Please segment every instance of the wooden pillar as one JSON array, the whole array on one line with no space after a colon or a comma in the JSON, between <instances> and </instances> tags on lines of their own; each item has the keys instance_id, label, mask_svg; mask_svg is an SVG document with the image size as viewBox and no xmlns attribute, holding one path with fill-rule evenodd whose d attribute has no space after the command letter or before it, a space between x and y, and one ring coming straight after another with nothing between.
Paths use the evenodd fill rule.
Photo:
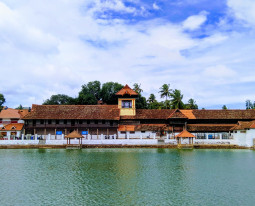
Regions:
<instances>
[{"instance_id":1,"label":"wooden pillar","mask_svg":"<svg viewBox=\"0 0 255 206\"><path fill-rule=\"evenodd\" d=\"M82 144L82 137L81 139L81 146Z\"/></svg>"},{"instance_id":2,"label":"wooden pillar","mask_svg":"<svg viewBox=\"0 0 255 206\"><path fill-rule=\"evenodd\" d=\"M80 139L82 138L79 138L79 146L80 144Z\"/></svg>"},{"instance_id":3,"label":"wooden pillar","mask_svg":"<svg viewBox=\"0 0 255 206\"><path fill-rule=\"evenodd\" d=\"M79 132L78 128L77 127L77 132Z\"/></svg>"},{"instance_id":4,"label":"wooden pillar","mask_svg":"<svg viewBox=\"0 0 255 206\"><path fill-rule=\"evenodd\" d=\"M67 129L65 129L65 135L67 135Z\"/></svg>"},{"instance_id":5,"label":"wooden pillar","mask_svg":"<svg viewBox=\"0 0 255 206\"><path fill-rule=\"evenodd\" d=\"M109 129L107 127L107 137L109 134Z\"/></svg>"},{"instance_id":6,"label":"wooden pillar","mask_svg":"<svg viewBox=\"0 0 255 206\"><path fill-rule=\"evenodd\" d=\"M68 137L67 139L67 145L68 143Z\"/></svg>"},{"instance_id":7,"label":"wooden pillar","mask_svg":"<svg viewBox=\"0 0 255 206\"><path fill-rule=\"evenodd\" d=\"M98 128L97 130L97 140L98 138Z\"/></svg>"},{"instance_id":8,"label":"wooden pillar","mask_svg":"<svg viewBox=\"0 0 255 206\"><path fill-rule=\"evenodd\" d=\"M36 129L34 129L34 136L36 133Z\"/></svg>"},{"instance_id":9,"label":"wooden pillar","mask_svg":"<svg viewBox=\"0 0 255 206\"><path fill-rule=\"evenodd\" d=\"M24 136L25 134L25 128L23 132L24 132Z\"/></svg>"},{"instance_id":10,"label":"wooden pillar","mask_svg":"<svg viewBox=\"0 0 255 206\"><path fill-rule=\"evenodd\" d=\"M194 138L192 136L192 146L193 144L193 140Z\"/></svg>"},{"instance_id":11,"label":"wooden pillar","mask_svg":"<svg viewBox=\"0 0 255 206\"><path fill-rule=\"evenodd\" d=\"M46 127L44 130L44 135L46 135L47 134Z\"/></svg>"}]
</instances>

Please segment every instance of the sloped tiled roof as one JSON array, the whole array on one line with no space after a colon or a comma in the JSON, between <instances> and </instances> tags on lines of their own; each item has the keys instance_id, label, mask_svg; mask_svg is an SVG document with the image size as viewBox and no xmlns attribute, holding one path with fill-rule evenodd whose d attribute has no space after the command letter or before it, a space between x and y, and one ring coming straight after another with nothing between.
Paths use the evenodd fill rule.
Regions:
<instances>
[{"instance_id":1,"label":"sloped tiled roof","mask_svg":"<svg viewBox=\"0 0 255 206\"><path fill-rule=\"evenodd\" d=\"M20 115L21 119L22 118L29 113L29 110L27 109L23 109L18 111Z\"/></svg>"},{"instance_id":2,"label":"sloped tiled roof","mask_svg":"<svg viewBox=\"0 0 255 206\"><path fill-rule=\"evenodd\" d=\"M31 112L26 115L23 119L83 119L114 120L119 120L119 113L120 113L117 105L33 105L32 108Z\"/></svg>"},{"instance_id":3,"label":"sloped tiled roof","mask_svg":"<svg viewBox=\"0 0 255 206\"><path fill-rule=\"evenodd\" d=\"M191 132L229 132L230 130L235 124L188 124L187 126L187 130Z\"/></svg>"},{"instance_id":4,"label":"sloped tiled roof","mask_svg":"<svg viewBox=\"0 0 255 206\"><path fill-rule=\"evenodd\" d=\"M193 110L193 112L192 112L196 118L197 119L255 119L255 110Z\"/></svg>"},{"instance_id":5,"label":"sloped tiled roof","mask_svg":"<svg viewBox=\"0 0 255 206\"><path fill-rule=\"evenodd\" d=\"M130 96L134 95L138 95L138 93L137 93L133 90L127 85L125 85L120 91L115 94L118 95L122 95L120 96L126 95L130 95Z\"/></svg>"},{"instance_id":6,"label":"sloped tiled roof","mask_svg":"<svg viewBox=\"0 0 255 206\"><path fill-rule=\"evenodd\" d=\"M135 131L135 125L119 125L118 130L119 131Z\"/></svg>"},{"instance_id":7,"label":"sloped tiled roof","mask_svg":"<svg viewBox=\"0 0 255 206\"><path fill-rule=\"evenodd\" d=\"M191 137L195 138L195 136L186 130L184 130L175 137L180 138L187 138Z\"/></svg>"},{"instance_id":8,"label":"sloped tiled roof","mask_svg":"<svg viewBox=\"0 0 255 206\"><path fill-rule=\"evenodd\" d=\"M170 109L136 109L136 115L134 116L122 116L121 119L168 119L169 115L175 111L176 110Z\"/></svg>"},{"instance_id":9,"label":"sloped tiled roof","mask_svg":"<svg viewBox=\"0 0 255 206\"><path fill-rule=\"evenodd\" d=\"M20 119L21 115L20 116L19 110L14 109L10 108L6 109L3 109L0 113L0 119Z\"/></svg>"},{"instance_id":10,"label":"sloped tiled roof","mask_svg":"<svg viewBox=\"0 0 255 206\"><path fill-rule=\"evenodd\" d=\"M69 134L64 137L66 138L83 138L83 136L81 134L74 130L74 131Z\"/></svg>"},{"instance_id":11,"label":"sloped tiled roof","mask_svg":"<svg viewBox=\"0 0 255 206\"><path fill-rule=\"evenodd\" d=\"M10 123L12 124L8 124L1 128L0 127L0 131L19 131L23 129L24 124L22 123Z\"/></svg>"},{"instance_id":12,"label":"sloped tiled roof","mask_svg":"<svg viewBox=\"0 0 255 206\"><path fill-rule=\"evenodd\" d=\"M196 119L196 118L193 113L193 110L179 110L189 119Z\"/></svg>"},{"instance_id":13,"label":"sloped tiled roof","mask_svg":"<svg viewBox=\"0 0 255 206\"><path fill-rule=\"evenodd\" d=\"M238 121L238 123L234 126L230 129L232 130L240 130L251 129L255 129L255 121Z\"/></svg>"},{"instance_id":14,"label":"sloped tiled roof","mask_svg":"<svg viewBox=\"0 0 255 206\"><path fill-rule=\"evenodd\" d=\"M186 117L179 109L177 109L172 113L170 114L168 118L172 118L183 119L187 119L187 115Z\"/></svg>"},{"instance_id":15,"label":"sloped tiled roof","mask_svg":"<svg viewBox=\"0 0 255 206\"><path fill-rule=\"evenodd\" d=\"M167 131L167 130L171 131L172 129L172 127L170 127L165 124L142 124L138 125L119 125L118 131L158 131L162 130Z\"/></svg>"}]
</instances>

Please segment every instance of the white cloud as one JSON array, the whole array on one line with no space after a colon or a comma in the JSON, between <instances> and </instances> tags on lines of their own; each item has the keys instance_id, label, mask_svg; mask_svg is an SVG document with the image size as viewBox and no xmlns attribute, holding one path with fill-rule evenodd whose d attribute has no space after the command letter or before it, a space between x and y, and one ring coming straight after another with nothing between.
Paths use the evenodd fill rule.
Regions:
<instances>
[{"instance_id":1,"label":"white cloud","mask_svg":"<svg viewBox=\"0 0 255 206\"><path fill-rule=\"evenodd\" d=\"M198 29L207 19L207 14L209 14L205 11L203 11L198 14L199 15L194 15L187 18L183 23L183 27L184 29L193 30Z\"/></svg>"},{"instance_id":2,"label":"white cloud","mask_svg":"<svg viewBox=\"0 0 255 206\"><path fill-rule=\"evenodd\" d=\"M252 83L252 76L255 76L255 71L253 71L255 47L254 41L255 33L223 33L219 31L212 32L206 39L192 39L182 28L193 29L201 27L206 20L206 13L202 12L198 15L189 17L183 24L175 24L165 20L157 19L130 24L121 18L101 19L96 18L97 12L110 9L124 13L141 14L141 7L128 7L120 0L102 2L89 0L62 1L58 0L53 2L49 0L39 1L28 0L24 3L14 1L0 4L0 70L1 74L0 91L6 96L8 106L17 106L21 104L29 107L33 102L38 104L55 93L63 93L73 96L77 95L81 85L90 81L98 80L102 82L115 81L125 84L141 83L145 94L158 93L160 86L165 83L170 83L172 88L182 89L186 100L191 97L195 98L200 106L216 104L220 97L223 105L233 100L234 95L237 102L243 101L243 96L249 96L254 87L239 92L231 90L231 85ZM209 76L213 77L213 81L208 80ZM182 51L187 51L187 55L183 55Z\"/></svg>"},{"instance_id":3,"label":"white cloud","mask_svg":"<svg viewBox=\"0 0 255 206\"><path fill-rule=\"evenodd\" d=\"M155 1L153 4L153 9L157 10L161 9L160 8L156 3Z\"/></svg>"},{"instance_id":4,"label":"white cloud","mask_svg":"<svg viewBox=\"0 0 255 206\"><path fill-rule=\"evenodd\" d=\"M250 24L250 25L255 26L255 1L253 0L228 0L227 3L230 8L234 14L237 18L245 21Z\"/></svg>"}]
</instances>

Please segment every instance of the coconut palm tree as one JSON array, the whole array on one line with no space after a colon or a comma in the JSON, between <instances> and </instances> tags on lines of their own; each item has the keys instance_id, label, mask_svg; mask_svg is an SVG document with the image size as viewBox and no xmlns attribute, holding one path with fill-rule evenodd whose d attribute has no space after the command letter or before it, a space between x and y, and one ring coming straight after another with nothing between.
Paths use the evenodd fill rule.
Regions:
<instances>
[{"instance_id":1,"label":"coconut palm tree","mask_svg":"<svg viewBox=\"0 0 255 206\"><path fill-rule=\"evenodd\" d=\"M175 89L170 95L172 99L171 100L172 108L177 109L183 109L184 107L184 103L182 102L183 96L181 93L181 91L177 89Z\"/></svg>"},{"instance_id":2,"label":"coconut palm tree","mask_svg":"<svg viewBox=\"0 0 255 206\"><path fill-rule=\"evenodd\" d=\"M161 96L161 98L165 98L164 97L166 98L166 101L168 96L169 98L172 90L170 88L170 84L163 84L162 87L161 87L159 92Z\"/></svg>"},{"instance_id":3,"label":"coconut palm tree","mask_svg":"<svg viewBox=\"0 0 255 206\"><path fill-rule=\"evenodd\" d=\"M149 102L147 103L151 103L155 102L156 98L154 94L150 94L150 95L147 101Z\"/></svg>"},{"instance_id":4,"label":"coconut palm tree","mask_svg":"<svg viewBox=\"0 0 255 206\"><path fill-rule=\"evenodd\" d=\"M141 89L141 84L135 83L134 82L133 89L133 90L139 94L140 94L144 91Z\"/></svg>"}]
</instances>

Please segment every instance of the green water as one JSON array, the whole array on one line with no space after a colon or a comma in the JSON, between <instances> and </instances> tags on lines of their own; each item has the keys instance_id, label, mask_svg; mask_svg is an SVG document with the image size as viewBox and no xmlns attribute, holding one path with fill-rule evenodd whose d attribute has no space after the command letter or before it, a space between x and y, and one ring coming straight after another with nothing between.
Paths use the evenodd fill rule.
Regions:
<instances>
[{"instance_id":1,"label":"green water","mask_svg":"<svg viewBox=\"0 0 255 206\"><path fill-rule=\"evenodd\" d=\"M184 150L162 149L94 149L72 150L34 149L32 150L0 150L0 205L90 205L214 205L255 205L255 152L251 150Z\"/></svg>"}]
</instances>

